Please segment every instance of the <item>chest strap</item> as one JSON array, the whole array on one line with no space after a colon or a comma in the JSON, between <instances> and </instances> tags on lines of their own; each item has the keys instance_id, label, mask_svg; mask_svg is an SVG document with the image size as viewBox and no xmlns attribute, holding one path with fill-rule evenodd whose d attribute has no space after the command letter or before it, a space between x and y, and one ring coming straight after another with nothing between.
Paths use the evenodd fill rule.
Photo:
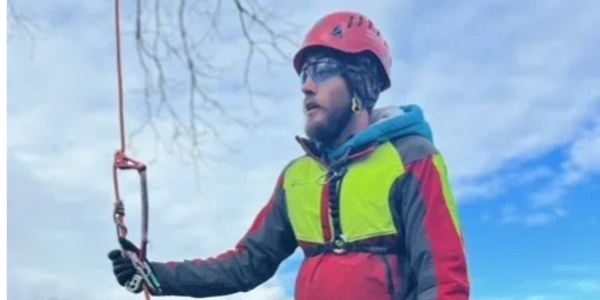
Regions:
<instances>
[{"instance_id":1,"label":"chest strap","mask_svg":"<svg viewBox=\"0 0 600 300\"><path fill-rule=\"evenodd\" d=\"M320 255L320 254L331 253L338 255L342 255L346 253L360 253L383 254L399 254L398 249L395 247L378 246L366 245L362 243L358 242L349 242L342 245L335 245L334 243L330 243L312 246L303 250L306 257L310 257Z\"/></svg>"}]
</instances>

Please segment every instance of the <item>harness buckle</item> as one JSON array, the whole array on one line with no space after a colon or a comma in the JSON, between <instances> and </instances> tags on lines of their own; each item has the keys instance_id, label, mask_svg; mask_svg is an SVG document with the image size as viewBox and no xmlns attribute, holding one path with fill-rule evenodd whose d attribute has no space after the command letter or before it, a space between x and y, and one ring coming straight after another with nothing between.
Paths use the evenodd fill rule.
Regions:
<instances>
[{"instance_id":1,"label":"harness buckle","mask_svg":"<svg viewBox=\"0 0 600 300\"><path fill-rule=\"evenodd\" d=\"M347 252L347 249L345 248L347 240L345 236L343 235L341 235L334 241L333 246L332 252L339 255L343 254Z\"/></svg>"}]
</instances>

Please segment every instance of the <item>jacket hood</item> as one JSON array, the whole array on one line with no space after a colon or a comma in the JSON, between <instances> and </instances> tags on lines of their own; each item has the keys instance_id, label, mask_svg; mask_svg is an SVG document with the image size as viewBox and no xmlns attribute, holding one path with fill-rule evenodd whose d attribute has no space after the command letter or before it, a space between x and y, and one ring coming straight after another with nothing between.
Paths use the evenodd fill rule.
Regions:
<instances>
[{"instance_id":1,"label":"jacket hood","mask_svg":"<svg viewBox=\"0 0 600 300\"><path fill-rule=\"evenodd\" d=\"M422 109L416 105L412 104L404 106L391 106L374 109L371 115L371 124L366 130L362 131L349 139L342 145L336 149L327 149L321 145L317 144L316 146L322 154L326 156L329 161L336 161L350 151L370 146L374 144L379 144L393 140L402 137L412 135L420 135L433 143L433 136L432 131L427 121L425 120Z\"/></svg>"}]
</instances>

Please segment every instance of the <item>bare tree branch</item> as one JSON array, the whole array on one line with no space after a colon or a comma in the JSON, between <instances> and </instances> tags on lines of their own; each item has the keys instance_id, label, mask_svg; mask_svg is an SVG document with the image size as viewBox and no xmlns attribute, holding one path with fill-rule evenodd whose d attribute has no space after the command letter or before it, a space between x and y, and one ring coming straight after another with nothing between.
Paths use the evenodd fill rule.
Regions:
<instances>
[{"instance_id":1,"label":"bare tree branch","mask_svg":"<svg viewBox=\"0 0 600 300\"><path fill-rule=\"evenodd\" d=\"M38 25L29 18L23 14L21 12L16 6L12 0L7 0L7 33L9 41L21 33L25 33L29 39L34 45L35 49L35 32L42 32Z\"/></svg>"},{"instance_id":2,"label":"bare tree branch","mask_svg":"<svg viewBox=\"0 0 600 300\"><path fill-rule=\"evenodd\" d=\"M251 75L253 62L258 62L270 72L274 66L289 62L290 56L284 48L295 46L295 35L298 31L296 26L288 21L272 7L258 0L136 0L133 18L136 57L143 76L142 101L134 104L139 105L142 111L142 124L130 133L130 142L143 132L148 130L154 137L156 154L160 147L182 159L193 168L198 178L200 165L208 166L213 160L206 149L207 143L216 141L221 148L236 152L237 148L227 142L221 124L232 124L250 133L257 128L253 121L260 112L253 99L258 96L267 97L268 93L255 88ZM225 84L227 93L244 92L248 95L248 103L254 115L242 117L224 103L217 92L222 91ZM33 31L38 27L19 12L13 0L8 0L8 20L9 30L25 32L33 40ZM218 61L219 53L215 53L215 44L222 45L223 50L234 54L245 53L245 59L232 67L228 61ZM168 124L171 128L166 134L159 122ZM232 76L231 69L239 70L239 80Z\"/></svg>"},{"instance_id":3,"label":"bare tree branch","mask_svg":"<svg viewBox=\"0 0 600 300\"><path fill-rule=\"evenodd\" d=\"M191 164L198 176L199 164L207 165L212 160L204 149L206 141L217 141L222 146L230 151L238 150L224 141L219 125L223 122L230 122L250 132L255 126L232 113L222 103L222 99L216 99L215 85L226 83L225 73L226 68L218 64L207 50L209 43L218 42L225 44L232 43L230 47L239 47L233 43L241 38L247 43L247 54L242 72L242 88L247 92L250 105L256 115L260 112L253 102L254 97L260 93L251 86L251 65L258 54L270 71L273 65L289 62L290 57L284 49L285 45L295 46L293 36L297 31L294 25L284 20L273 10L255 0L212 1L208 0L185 0L173 1L155 0L147 1L137 0L135 20L135 36L137 56L145 77L144 102L145 115L142 126L133 133L133 137L148 128L155 136L157 141L169 152L182 151L183 156L179 156ZM232 13L236 15L239 23L232 42L223 36L222 21ZM167 119L172 127L172 131L167 137L157 129L156 122ZM187 104L182 103L179 97L184 90L187 95ZM227 35L231 35L231 22L224 22L227 29ZM198 24L208 24L201 32ZM181 78L182 71L186 76Z\"/></svg>"}]
</instances>

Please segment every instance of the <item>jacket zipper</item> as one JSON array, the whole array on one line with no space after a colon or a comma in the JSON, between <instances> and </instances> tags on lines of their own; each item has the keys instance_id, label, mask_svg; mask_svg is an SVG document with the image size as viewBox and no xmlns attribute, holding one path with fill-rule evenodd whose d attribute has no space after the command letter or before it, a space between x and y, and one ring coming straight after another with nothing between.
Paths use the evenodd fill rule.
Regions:
<instances>
[{"instance_id":1,"label":"jacket zipper","mask_svg":"<svg viewBox=\"0 0 600 300\"><path fill-rule=\"evenodd\" d=\"M334 172L332 175L335 181L331 187L331 182L329 182L328 187L330 195L329 204L329 209L332 229L332 239L335 244L340 238L342 242L346 242L342 232L341 223L341 205L340 196L342 182L344 178L345 174L345 169L341 175L334 173L340 170Z\"/></svg>"}]
</instances>

